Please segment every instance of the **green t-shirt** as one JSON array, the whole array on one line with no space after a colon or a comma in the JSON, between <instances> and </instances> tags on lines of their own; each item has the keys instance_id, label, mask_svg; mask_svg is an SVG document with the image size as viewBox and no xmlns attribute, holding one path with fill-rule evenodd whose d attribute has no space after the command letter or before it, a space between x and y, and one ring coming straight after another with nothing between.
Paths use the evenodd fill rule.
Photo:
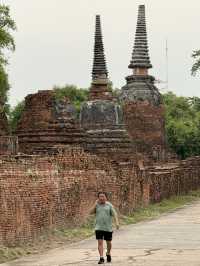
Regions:
<instances>
[{"instance_id":1,"label":"green t-shirt","mask_svg":"<svg viewBox=\"0 0 200 266\"><path fill-rule=\"evenodd\" d=\"M106 202L105 204L98 204L97 202L96 211L96 219L95 230L99 230L108 232L112 232L112 218L116 212L113 206L110 202Z\"/></svg>"}]
</instances>

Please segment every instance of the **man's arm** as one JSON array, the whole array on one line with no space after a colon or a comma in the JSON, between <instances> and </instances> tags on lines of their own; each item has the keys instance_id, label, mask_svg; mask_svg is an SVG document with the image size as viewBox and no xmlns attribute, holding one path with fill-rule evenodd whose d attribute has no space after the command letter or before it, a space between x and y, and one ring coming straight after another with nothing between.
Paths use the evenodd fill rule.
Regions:
<instances>
[{"instance_id":1,"label":"man's arm","mask_svg":"<svg viewBox=\"0 0 200 266\"><path fill-rule=\"evenodd\" d=\"M113 216L115 220L116 228L119 229L119 221L117 212L113 206L112 204L111 206L111 210L112 216Z\"/></svg>"},{"instance_id":2,"label":"man's arm","mask_svg":"<svg viewBox=\"0 0 200 266\"><path fill-rule=\"evenodd\" d=\"M95 214L96 212L96 208L98 201L98 199L93 205L89 211L89 215Z\"/></svg>"},{"instance_id":3,"label":"man's arm","mask_svg":"<svg viewBox=\"0 0 200 266\"><path fill-rule=\"evenodd\" d=\"M120 227L119 222L118 215L116 211L115 210L114 215L115 220L116 228L119 229L119 225Z\"/></svg>"}]
</instances>

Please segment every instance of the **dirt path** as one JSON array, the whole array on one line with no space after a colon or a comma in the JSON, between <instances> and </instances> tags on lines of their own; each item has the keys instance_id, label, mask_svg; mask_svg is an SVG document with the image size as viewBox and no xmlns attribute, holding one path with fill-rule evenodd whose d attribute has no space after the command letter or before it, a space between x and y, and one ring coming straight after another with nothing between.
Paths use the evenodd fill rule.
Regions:
<instances>
[{"instance_id":1,"label":"dirt path","mask_svg":"<svg viewBox=\"0 0 200 266\"><path fill-rule=\"evenodd\" d=\"M163 216L156 220L123 227L118 231L114 235L113 263L109 265L126 266L130 265L141 266L200 266L200 201L175 212ZM9 263L0 264L2 266L57 266L78 265L82 266L87 265L97 265L98 254L96 248L96 241L92 238L75 244L52 250L42 255L37 255L28 257Z\"/></svg>"}]
</instances>

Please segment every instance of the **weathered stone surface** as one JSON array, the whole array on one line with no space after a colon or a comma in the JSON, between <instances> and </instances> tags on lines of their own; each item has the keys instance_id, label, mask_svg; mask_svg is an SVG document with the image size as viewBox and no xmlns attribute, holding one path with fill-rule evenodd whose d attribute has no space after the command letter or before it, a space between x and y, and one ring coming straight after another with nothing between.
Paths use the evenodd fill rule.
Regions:
<instances>
[{"instance_id":1,"label":"weathered stone surface","mask_svg":"<svg viewBox=\"0 0 200 266\"><path fill-rule=\"evenodd\" d=\"M155 78L151 76L147 75L146 76L140 75L133 75L126 77L127 83L123 88L122 86L122 91L120 97L121 101L129 101L133 102L142 101L147 101L151 103L152 105L157 106L161 104L162 104L162 97L160 93L154 84L154 82Z\"/></svg>"},{"instance_id":2,"label":"weathered stone surface","mask_svg":"<svg viewBox=\"0 0 200 266\"><path fill-rule=\"evenodd\" d=\"M80 117L82 128L89 128L91 129L94 128L99 128L116 125L120 125L123 123L122 112L120 105L112 101L100 100L89 101L83 104Z\"/></svg>"},{"instance_id":3,"label":"weathered stone surface","mask_svg":"<svg viewBox=\"0 0 200 266\"><path fill-rule=\"evenodd\" d=\"M128 159L133 151L133 148L128 134L123 124L123 120L121 107L115 102L111 101L95 100L97 101L93 101L87 102L83 105L80 118L81 126L85 129L86 133L86 145L85 150L96 154L112 158L123 160L128 160Z\"/></svg>"}]
</instances>

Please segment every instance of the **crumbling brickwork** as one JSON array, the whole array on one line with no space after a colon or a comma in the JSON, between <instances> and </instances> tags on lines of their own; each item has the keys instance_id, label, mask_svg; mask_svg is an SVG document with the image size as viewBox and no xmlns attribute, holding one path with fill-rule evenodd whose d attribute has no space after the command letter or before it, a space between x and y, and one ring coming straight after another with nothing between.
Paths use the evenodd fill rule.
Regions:
<instances>
[{"instance_id":1,"label":"crumbling brickwork","mask_svg":"<svg viewBox=\"0 0 200 266\"><path fill-rule=\"evenodd\" d=\"M35 94L28 95L25 99L25 108L22 114L22 116L18 124L16 132L15 132L18 137L19 141L19 151L28 154L38 153L39 152L48 150L49 147L53 147L55 145L68 145L68 144L76 146L82 145L84 141L84 134L83 130L81 130L76 118L76 111L74 107L67 98L61 99L57 99L55 91L49 90L42 90Z\"/></svg>"},{"instance_id":2,"label":"crumbling brickwork","mask_svg":"<svg viewBox=\"0 0 200 266\"><path fill-rule=\"evenodd\" d=\"M153 157L161 161L165 156L164 152L166 151L166 143L165 129L164 110L164 106L160 105L156 106L147 101L138 101L136 102L125 102L123 107L124 111L124 117L126 126L128 131L131 138L134 142L137 148L137 151L149 154L149 156Z\"/></svg>"},{"instance_id":3,"label":"crumbling brickwork","mask_svg":"<svg viewBox=\"0 0 200 266\"><path fill-rule=\"evenodd\" d=\"M156 202L174 195L180 195L192 190L196 190L196 189L200 188L200 157L193 157L195 158L188 159L184 161L180 161L175 163L164 164L159 166L155 166L151 169L149 169L150 189L150 198L149 198L151 202Z\"/></svg>"}]
</instances>

